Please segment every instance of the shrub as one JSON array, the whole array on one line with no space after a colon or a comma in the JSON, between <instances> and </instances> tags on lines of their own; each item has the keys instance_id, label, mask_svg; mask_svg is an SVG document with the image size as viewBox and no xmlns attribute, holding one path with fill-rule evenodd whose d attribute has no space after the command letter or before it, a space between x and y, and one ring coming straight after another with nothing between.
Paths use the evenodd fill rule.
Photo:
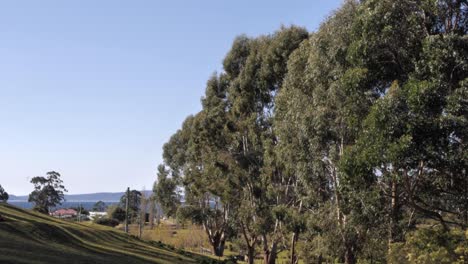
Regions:
<instances>
[{"instance_id":1,"label":"shrub","mask_svg":"<svg viewBox=\"0 0 468 264\"><path fill-rule=\"evenodd\" d=\"M109 214L112 219L115 219L121 222L125 221L126 214L125 210L119 207L112 207L114 208L110 208L110 212L111 211Z\"/></svg>"},{"instance_id":2,"label":"shrub","mask_svg":"<svg viewBox=\"0 0 468 264\"><path fill-rule=\"evenodd\" d=\"M96 220L95 223L102 225L114 227L118 225L119 225L119 221L117 219L107 218L100 218Z\"/></svg>"},{"instance_id":3,"label":"shrub","mask_svg":"<svg viewBox=\"0 0 468 264\"><path fill-rule=\"evenodd\" d=\"M236 261L238 261L237 256L232 255L228 257L222 262L225 264L235 264L239 263Z\"/></svg>"},{"instance_id":4,"label":"shrub","mask_svg":"<svg viewBox=\"0 0 468 264\"><path fill-rule=\"evenodd\" d=\"M468 258L468 231L465 232L459 229L453 229L447 232L440 228L429 228L421 228L407 235L405 243L397 243L393 244L387 261L390 263L407 264L405 263L425 264L464 263Z\"/></svg>"}]
</instances>

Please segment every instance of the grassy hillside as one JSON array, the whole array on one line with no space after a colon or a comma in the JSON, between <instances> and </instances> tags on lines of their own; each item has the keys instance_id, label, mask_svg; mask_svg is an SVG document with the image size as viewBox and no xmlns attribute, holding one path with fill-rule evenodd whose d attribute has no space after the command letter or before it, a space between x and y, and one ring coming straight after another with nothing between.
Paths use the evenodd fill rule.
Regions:
<instances>
[{"instance_id":1,"label":"grassy hillside","mask_svg":"<svg viewBox=\"0 0 468 264\"><path fill-rule=\"evenodd\" d=\"M102 226L71 223L33 212L23 210L7 204L0 203L0 214L5 220L0 222L0 263L98 263L102 264L129 263L210 263L206 258L178 250L174 250L163 244L144 242L114 229Z\"/></svg>"}]
</instances>

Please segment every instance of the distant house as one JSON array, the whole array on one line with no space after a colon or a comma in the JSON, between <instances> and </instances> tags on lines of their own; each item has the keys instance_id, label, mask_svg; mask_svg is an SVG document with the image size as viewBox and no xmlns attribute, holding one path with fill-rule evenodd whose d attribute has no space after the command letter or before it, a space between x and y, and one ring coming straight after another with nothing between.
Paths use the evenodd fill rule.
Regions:
<instances>
[{"instance_id":1,"label":"distant house","mask_svg":"<svg viewBox=\"0 0 468 264\"><path fill-rule=\"evenodd\" d=\"M96 218L105 217L107 216L107 212L96 212L93 211L89 212L89 217L92 221L93 220Z\"/></svg>"},{"instance_id":2,"label":"distant house","mask_svg":"<svg viewBox=\"0 0 468 264\"><path fill-rule=\"evenodd\" d=\"M72 209L59 209L49 214L52 216L58 218L72 218L77 216L78 214L78 212L76 210Z\"/></svg>"}]
</instances>

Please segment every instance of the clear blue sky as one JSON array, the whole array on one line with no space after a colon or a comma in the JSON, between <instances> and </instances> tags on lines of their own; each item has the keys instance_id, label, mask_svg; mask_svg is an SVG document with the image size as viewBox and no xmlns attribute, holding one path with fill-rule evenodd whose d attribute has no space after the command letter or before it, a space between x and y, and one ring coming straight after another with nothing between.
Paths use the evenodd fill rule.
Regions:
<instances>
[{"instance_id":1,"label":"clear blue sky","mask_svg":"<svg viewBox=\"0 0 468 264\"><path fill-rule=\"evenodd\" d=\"M156 168L161 161L162 146L179 127L186 116L199 110L206 81L213 72L221 70L221 62L236 36L244 33L250 36L272 33L282 25L301 25L311 31L315 30L323 19L341 4L341 0L261 1L246 0L226 1L217 0L201 1L143 1L91 0L69 1L30 0L26 1L1 1L0 7L0 184L11 194L28 194L32 189L29 179L52 170L59 171L70 194L106 191L123 191L126 187L151 189L156 176Z\"/></svg>"}]
</instances>

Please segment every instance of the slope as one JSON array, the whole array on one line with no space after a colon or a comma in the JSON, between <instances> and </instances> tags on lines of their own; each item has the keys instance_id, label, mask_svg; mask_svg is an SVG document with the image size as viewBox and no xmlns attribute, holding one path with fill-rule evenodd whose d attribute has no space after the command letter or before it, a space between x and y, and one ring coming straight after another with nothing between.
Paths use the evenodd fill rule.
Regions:
<instances>
[{"instance_id":1,"label":"slope","mask_svg":"<svg viewBox=\"0 0 468 264\"><path fill-rule=\"evenodd\" d=\"M108 227L68 222L30 211L23 210L7 204L0 203L0 227L0 263L23 263L27 264L46 263L98 263L102 264L121 263L133 263L137 264L150 263L215 263L214 260L179 250L175 250L161 243L151 243L145 242L114 229Z\"/></svg>"}]
</instances>

